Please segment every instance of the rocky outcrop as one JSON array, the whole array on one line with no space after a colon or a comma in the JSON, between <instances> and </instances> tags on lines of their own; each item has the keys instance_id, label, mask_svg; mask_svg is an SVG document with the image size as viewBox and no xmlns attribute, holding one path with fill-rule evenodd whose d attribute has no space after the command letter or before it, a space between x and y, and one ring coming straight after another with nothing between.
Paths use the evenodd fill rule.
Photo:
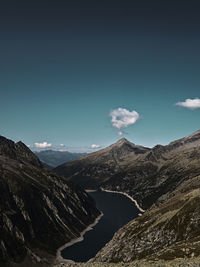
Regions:
<instances>
[{"instance_id":1,"label":"rocky outcrop","mask_svg":"<svg viewBox=\"0 0 200 267\"><path fill-rule=\"evenodd\" d=\"M1 136L0 141L0 238L0 266L18 264L23 267L23 261L27 262L25 266L29 266L31 261L36 262L37 266L44 264L49 264L49 259L56 254L57 248L74 238L79 236L82 231L90 224L91 224L100 213L96 208L93 199L85 192L77 186L73 185L54 173L42 167L41 163L37 157L21 142L15 143Z\"/></svg>"}]
</instances>

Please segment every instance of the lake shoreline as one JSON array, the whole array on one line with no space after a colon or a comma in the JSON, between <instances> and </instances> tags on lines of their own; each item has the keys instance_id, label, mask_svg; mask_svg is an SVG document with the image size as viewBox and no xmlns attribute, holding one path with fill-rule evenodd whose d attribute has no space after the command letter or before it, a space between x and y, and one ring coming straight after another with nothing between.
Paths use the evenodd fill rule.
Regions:
<instances>
[{"instance_id":1,"label":"lake shoreline","mask_svg":"<svg viewBox=\"0 0 200 267\"><path fill-rule=\"evenodd\" d=\"M86 232L93 230L93 228L100 220L104 214L101 211L101 214L97 217L93 223L88 226L81 232L79 237L73 239L59 248L58 249L56 254L56 258L54 264L65 263L75 263L72 260L63 258L61 254L62 250L75 244L76 243L80 242L84 240L84 236Z\"/></svg>"},{"instance_id":2,"label":"lake shoreline","mask_svg":"<svg viewBox=\"0 0 200 267\"><path fill-rule=\"evenodd\" d=\"M114 191L101 188L102 191L112 193L116 193L124 195L129 198L132 202L134 202L139 211L143 213L145 212L145 210L141 208L136 200L126 193L124 192L118 191Z\"/></svg>"},{"instance_id":3,"label":"lake shoreline","mask_svg":"<svg viewBox=\"0 0 200 267\"><path fill-rule=\"evenodd\" d=\"M96 218L94 222L84 229L80 234L80 236L73 239L59 248L58 247L54 264L65 263L71 264L76 263L76 262L70 259L64 258L62 256L62 254L61 254L64 249L69 247L84 240L84 236L88 231L93 230L93 227L97 225L104 214L101 211L101 214ZM90 189L86 189L84 190L88 193L94 193L99 191L101 192L118 194L123 195L128 198L133 202L134 202L135 207L142 213L145 212L139 205L136 200L126 193L118 191L114 191L105 189L101 187L102 188L96 189L98 190ZM143 214L138 214L138 216L141 216Z\"/></svg>"},{"instance_id":4,"label":"lake shoreline","mask_svg":"<svg viewBox=\"0 0 200 267\"><path fill-rule=\"evenodd\" d=\"M101 187L99 188L101 189L94 190L86 189L85 191L89 193L92 192L97 192L99 190L104 191L102 192L115 193L121 194L123 195L130 199L133 203L134 202L139 211L143 213L145 212L145 210L141 208L136 200L126 193L124 192L118 191L108 190Z\"/></svg>"}]
</instances>

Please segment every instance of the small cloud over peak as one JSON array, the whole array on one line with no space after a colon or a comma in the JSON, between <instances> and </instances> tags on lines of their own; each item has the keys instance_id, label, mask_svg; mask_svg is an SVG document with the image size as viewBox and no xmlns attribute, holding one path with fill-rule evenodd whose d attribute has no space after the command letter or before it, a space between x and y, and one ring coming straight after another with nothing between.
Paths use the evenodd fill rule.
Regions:
<instances>
[{"instance_id":1,"label":"small cloud over peak","mask_svg":"<svg viewBox=\"0 0 200 267\"><path fill-rule=\"evenodd\" d=\"M123 135L123 132L121 131L118 132L119 137Z\"/></svg>"},{"instance_id":2,"label":"small cloud over peak","mask_svg":"<svg viewBox=\"0 0 200 267\"><path fill-rule=\"evenodd\" d=\"M100 148L100 145L94 144L93 145L92 143L91 148L94 149Z\"/></svg>"},{"instance_id":3,"label":"small cloud over peak","mask_svg":"<svg viewBox=\"0 0 200 267\"><path fill-rule=\"evenodd\" d=\"M115 128L119 129L118 134L120 136L124 135L123 134L122 128L123 129L131 125L136 123L136 122L140 117L139 113L134 110L130 111L124 108L116 108L118 109L111 110L110 114L112 126Z\"/></svg>"},{"instance_id":4,"label":"small cloud over peak","mask_svg":"<svg viewBox=\"0 0 200 267\"><path fill-rule=\"evenodd\" d=\"M52 147L52 144L45 141L41 143L36 143L38 142L34 143L34 145L37 149L38 148L45 148Z\"/></svg>"},{"instance_id":5,"label":"small cloud over peak","mask_svg":"<svg viewBox=\"0 0 200 267\"><path fill-rule=\"evenodd\" d=\"M64 144L60 144L61 148L62 147L66 146Z\"/></svg>"},{"instance_id":6,"label":"small cloud over peak","mask_svg":"<svg viewBox=\"0 0 200 267\"><path fill-rule=\"evenodd\" d=\"M185 107L192 110L200 108L200 99L198 98L194 98L196 99L187 99L183 102L178 102L174 105L179 106Z\"/></svg>"}]
</instances>

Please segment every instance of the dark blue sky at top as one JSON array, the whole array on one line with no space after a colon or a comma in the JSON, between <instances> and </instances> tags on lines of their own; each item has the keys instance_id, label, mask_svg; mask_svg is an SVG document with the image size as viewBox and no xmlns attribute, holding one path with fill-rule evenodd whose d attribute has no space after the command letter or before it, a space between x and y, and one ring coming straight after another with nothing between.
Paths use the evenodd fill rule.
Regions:
<instances>
[{"instance_id":1,"label":"dark blue sky at top","mask_svg":"<svg viewBox=\"0 0 200 267\"><path fill-rule=\"evenodd\" d=\"M116 130L111 127L109 115L110 110L120 107L137 111L141 116L140 120L125 130L127 138L136 143L151 146L157 143L165 144L176 138L186 135L200 128L199 119L199 110L190 110L175 106L176 102L191 98L200 97L200 1L126 1L58 1L26 1L2 0L0 10L0 118L1 134L16 140L21 139L27 144L46 141L55 145L62 143L71 147L81 147L85 149L94 143L104 146L116 141L118 137Z\"/></svg>"}]
</instances>

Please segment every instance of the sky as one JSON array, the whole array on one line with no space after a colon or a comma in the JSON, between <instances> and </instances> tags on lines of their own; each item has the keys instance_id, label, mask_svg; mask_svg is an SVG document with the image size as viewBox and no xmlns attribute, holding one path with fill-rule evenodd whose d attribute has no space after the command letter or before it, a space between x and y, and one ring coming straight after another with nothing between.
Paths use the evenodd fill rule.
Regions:
<instances>
[{"instance_id":1,"label":"sky","mask_svg":"<svg viewBox=\"0 0 200 267\"><path fill-rule=\"evenodd\" d=\"M98 149L116 142L119 138L124 137L134 143L150 147L159 144L166 144L174 140L190 134L200 128L200 1L165 0L161 1L147 0L116 0L74 1L31 0L27 1L15 0L2 0L0 10L0 134L15 141L21 140L29 146L41 149L52 148L85 151Z\"/></svg>"}]
</instances>

